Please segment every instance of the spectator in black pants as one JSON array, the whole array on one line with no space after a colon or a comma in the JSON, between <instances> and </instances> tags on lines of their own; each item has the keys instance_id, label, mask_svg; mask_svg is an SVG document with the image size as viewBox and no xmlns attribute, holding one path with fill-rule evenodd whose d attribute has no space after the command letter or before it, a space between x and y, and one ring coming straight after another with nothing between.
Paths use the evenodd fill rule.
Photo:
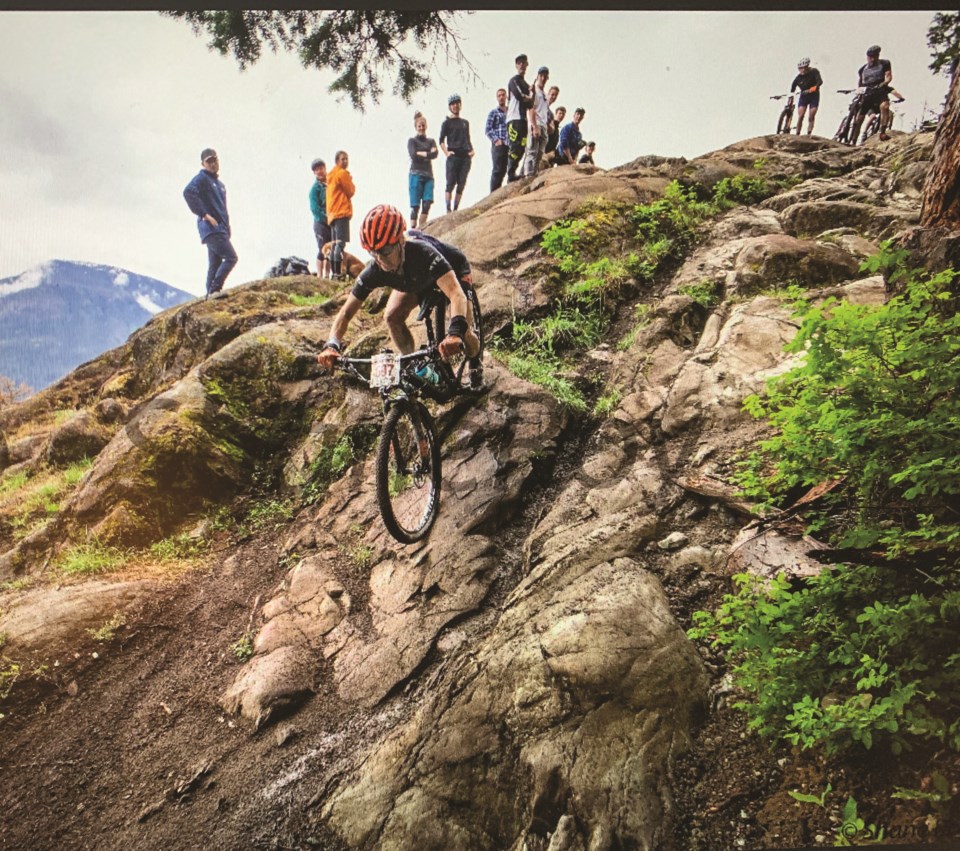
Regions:
<instances>
[{"instance_id":1,"label":"spectator in black pants","mask_svg":"<svg viewBox=\"0 0 960 851\"><path fill-rule=\"evenodd\" d=\"M507 166L508 144L506 122L506 103L507 93L505 88L497 89L497 106L488 113L485 128L485 135L491 141L492 169L490 188L491 193L501 187L506 173Z\"/></svg>"},{"instance_id":2,"label":"spectator in black pants","mask_svg":"<svg viewBox=\"0 0 960 851\"><path fill-rule=\"evenodd\" d=\"M508 83L507 134L509 143L507 181L512 182L520 178L517 171L525 152L528 130L527 113L533 102L533 93L530 86L523 77L528 66L527 55L521 54L514 60L517 73Z\"/></svg>"},{"instance_id":3,"label":"spectator in black pants","mask_svg":"<svg viewBox=\"0 0 960 851\"><path fill-rule=\"evenodd\" d=\"M201 241L208 249L208 269L206 281L206 298L220 297L227 276L239 260L230 240L231 233L226 201L226 189L219 177L219 159L215 150L208 148L201 152L201 169L185 188L183 194L189 208L197 217L197 223Z\"/></svg>"},{"instance_id":4,"label":"spectator in black pants","mask_svg":"<svg viewBox=\"0 0 960 851\"><path fill-rule=\"evenodd\" d=\"M441 149L447 157L446 168L446 181L445 200L447 213L451 212L451 201L453 210L458 209L470 169L474 150L470 139L469 122L459 117L461 106L461 97L457 94L452 94L447 101L451 114L442 122L438 140Z\"/></svg>"}]
</instances>

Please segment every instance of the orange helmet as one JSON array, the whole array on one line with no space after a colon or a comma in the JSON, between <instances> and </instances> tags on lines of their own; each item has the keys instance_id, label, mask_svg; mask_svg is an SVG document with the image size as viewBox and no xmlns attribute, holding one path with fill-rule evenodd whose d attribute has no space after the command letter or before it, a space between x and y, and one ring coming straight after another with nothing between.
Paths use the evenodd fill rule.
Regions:
<instances>
[{"instance_id":1,"label":"orange helmet","mask_svg":"<svg viewBox=\"0 0 960 851\"><path fill-rule=\"evenodd\" d=\"M394 206L382 204L376 206L368 212L363 221L361 228L360 238L363 248L369 252L381 251L386 246L398 243L401 235L406 229L406 222L401 212Z\"/></svg>"}]
</instances>

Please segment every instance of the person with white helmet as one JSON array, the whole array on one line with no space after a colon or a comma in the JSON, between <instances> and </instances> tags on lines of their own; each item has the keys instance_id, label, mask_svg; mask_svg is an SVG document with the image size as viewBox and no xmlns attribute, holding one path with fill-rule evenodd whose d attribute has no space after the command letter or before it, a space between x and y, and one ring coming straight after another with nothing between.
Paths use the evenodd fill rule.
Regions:
<instances>
[{"instance_id":1,"label":"person with white helmet","mask_svg":"<svg viewBox=\"0 0 960 851\"><path fill-rule=\"evenodd\" d=\"M815 68L811 67L809 58L805 57L798 60L798 73L790 87L791 95L795 89L799 89L796 134L800 135L803 123L804 116L809 110L808 117L807 135L812 134L816 114L819 106L820 92L823 82L820 72Z\"/></svg>"}]
</instances>

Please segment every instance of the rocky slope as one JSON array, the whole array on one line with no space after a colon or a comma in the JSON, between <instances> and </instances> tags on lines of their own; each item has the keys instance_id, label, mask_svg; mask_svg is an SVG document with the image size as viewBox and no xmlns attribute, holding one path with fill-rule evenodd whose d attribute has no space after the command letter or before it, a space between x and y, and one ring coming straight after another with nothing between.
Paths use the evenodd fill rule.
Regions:
<instances>
[{"instance_id":1,"label":"rocky slope","mask_svg":"<svg viewBox=\"0 0 960 851\"><path fill-rule=\"evenodd\" d=\"M790 838L759 812L783 775L769 757L764 789L754 786L747 819L730 828L705 821L692 834L691 790L678 787L677 765L703 750L702 726L717 709L717 668L684 636L691 610L716 597L733 570L802 570L806 543L776 531L738 536L752 519L721 479L734 453L761 432L740 403L790 364L782 350L796 326L779 290L789 284L862 302L884 299L884 281L857 272L879 241L915 224L933 136L917 134L854 150L816 137L759 137L688 162L647 156L614 170L558 169L498 190L475 207L446 216L428 228L468 253L491 336L518 318L542 315L550 301L553 263L539 247L542 231L592 198L641 204L656 200L673 178L707 190L725 176L762 174L789 187L756 206L736 208L704 224L693 252L624 304L607 342L583 355L581 373L618 392L608 417L577 413L488 357L489 393L437 411L443 448L443 500L437 525L423 545L398 546L378 521L370 446L381 415L372 393L315 367L315 356L344 293L329 282L287 277L238 286L227 298L168 309L116 348L24 403L0 412L5 472L0 482L0 630L6 664L20 665L2 711L0 763L19 778L2 793L5 847L37 847L38 839L76 847L571 849L717 847L786 845ZM22 485L86 458L94 461L51 512L23 515ZM84 579L62 567L93 539L127 553L117 571ZM383 339L379 299L358 317L353 342L370 350ZM619 346L637 301L650 320ZM163 560L159 541L190 549L191 559ZM351 437L350 464L331 465L331 449ZM706 281L719 297L705 307L688 293Z\"/></svg>"}]
</instances>

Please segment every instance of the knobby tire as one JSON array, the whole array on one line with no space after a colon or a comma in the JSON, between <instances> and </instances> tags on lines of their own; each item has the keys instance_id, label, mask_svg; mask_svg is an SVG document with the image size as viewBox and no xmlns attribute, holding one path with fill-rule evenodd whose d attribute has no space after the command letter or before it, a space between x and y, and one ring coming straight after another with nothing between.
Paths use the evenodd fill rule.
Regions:
<instances>
[{"instance_id":1,"label":"knobby tire","mask_svg":"<svg viewBox=\"0 0 960 851\"><path fill-rule=\"evenodd\" d=\"M431 417L421 404L401 399L389 408L381 430L376 457L376 490L378 504L385 527L396 540L409 544L423 539L429 532L438 514L442 474L439 445Z\"/></svg>"},{"instance_id":2,"label":"knobby tire","mask_svg":"<svg viewBox=\"0 0 960 851\"><path fill-rule=\"evenodd\" d=\"M793 112L793 108L784 108L780 114L777 127L777 134L790 133L791 129Z\"/></svg>"}]
</instances>

